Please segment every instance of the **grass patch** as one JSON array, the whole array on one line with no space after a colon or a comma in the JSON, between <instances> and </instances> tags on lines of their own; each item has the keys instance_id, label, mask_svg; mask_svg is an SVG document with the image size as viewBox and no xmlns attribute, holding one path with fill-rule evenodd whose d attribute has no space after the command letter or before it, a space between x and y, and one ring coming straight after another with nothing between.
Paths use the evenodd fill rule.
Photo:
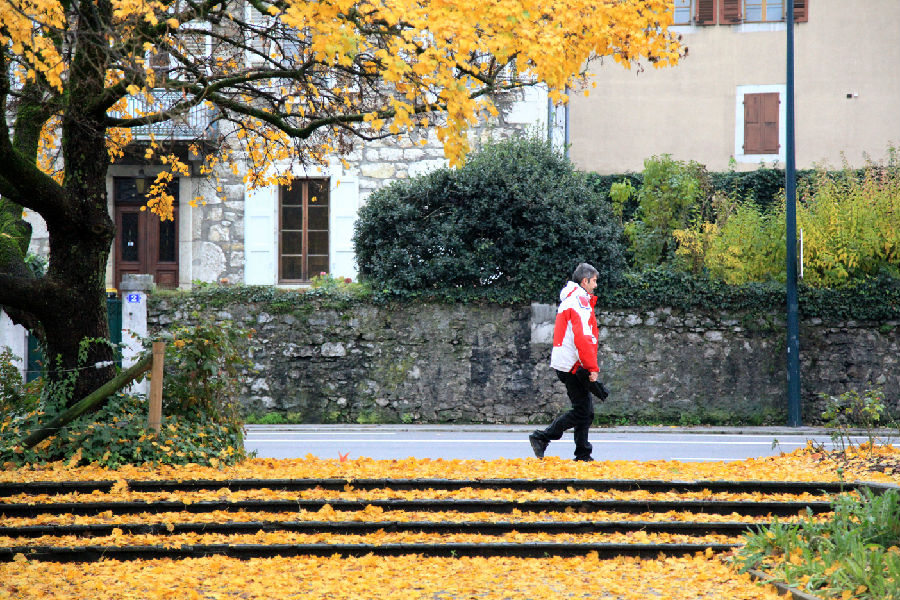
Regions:
<instances>
[{"instance_id":1,"label":"grass patch","mask_svg":"<svg viewBox=\"0 0 900 600\"><path fill-rule=\"evenodd\" d=\"M900 600L900 493L891 489L880 496L864 489L858 497L840 497L836 499L834 517L826 521L816 521L810 512L799 524L785 524L776 520L772 525L746 537L746 545L739 551L738 560L743 570L756 569L764 571L776 579L824 598L871 600Z\"/></svg>"}]
</instances>

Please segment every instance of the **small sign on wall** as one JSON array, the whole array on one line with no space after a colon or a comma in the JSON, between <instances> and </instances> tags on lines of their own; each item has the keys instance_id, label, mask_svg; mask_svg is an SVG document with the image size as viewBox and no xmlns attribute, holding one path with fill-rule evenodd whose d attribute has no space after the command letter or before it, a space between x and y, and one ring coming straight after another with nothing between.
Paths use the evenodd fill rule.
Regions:
<instances>
[{"instance_id":1,"label":"small sign on wall","mask_svg":"<svg viewBox=\"0 0 900 600\"><path fill-rule=\"evenodd\" d=\"M131 293L126 296L126 301L129 303L140 303L141 301L141 294L135 293Z\"/></svg>"}]
</instances>

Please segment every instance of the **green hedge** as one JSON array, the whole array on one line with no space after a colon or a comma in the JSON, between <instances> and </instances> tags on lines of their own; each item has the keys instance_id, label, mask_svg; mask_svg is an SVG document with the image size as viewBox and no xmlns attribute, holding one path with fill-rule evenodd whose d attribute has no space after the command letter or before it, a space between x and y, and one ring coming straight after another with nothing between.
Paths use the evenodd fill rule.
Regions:
<instances>
[{"instance_id":1,"label":"green hedge","mask_svg":"<svg viewBox=\"0 0 900 600\"><path fill-rule=\"evenodd\" d=\"M715 312L784 312L786 303L786 293L784 284L769 282L733 286L701 276L664 268L658 268L638 273L626 274L621 284L610 292L601 294L598 305L607 309L631 309L648 310L659 307L669 307L686 311ZM799 310L802 318L818 318L830 321L845 319L879 321L900 319L900 280L881 274L840 289L813 288L800 283L799 288Z\"/></svg>"},{"instance_id":2,"label":"green hedge","mask_svg":"<svg viewBox=\"0 0 900 600\"><path fill-rule=\"evenodd\" d=\"M778 283L760 283L732 286L700 276L661 267L640 273L627 273L615 288L598 288L598 308L609 310L650 310L662 307L670 307L677 310L715 313L725 312L781 313L785 310L785 286ZM493 303L507 305L521 305L547 299L525 297L512 299L501 289L494 295L486 294L476 297L449 298L443 293L423 293L415 298L399 296L388 291L372 292L364 286L355 284L331 289L286 290L267 286L206 286L190 291L158 292L151 297L151 305L157 298L176 298L194 308L206 306L226 308L230 305L252 302L266 305L269 312L276 313L308 312L321 308L344 310L361 303L379 304L418 301L476 303ZM851 319L855 320L884 321L900 319L900 280L882 275L869 278L847 287L838 289L812 288L801 283L799 287L799 306L801 318L818 318L828 321Z\"/></svg>"}]
</instances>

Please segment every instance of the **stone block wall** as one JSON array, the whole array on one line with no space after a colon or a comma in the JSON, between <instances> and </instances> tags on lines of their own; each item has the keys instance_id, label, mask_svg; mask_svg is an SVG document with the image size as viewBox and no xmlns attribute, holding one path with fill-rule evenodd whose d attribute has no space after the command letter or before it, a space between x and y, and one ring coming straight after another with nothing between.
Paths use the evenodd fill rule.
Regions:
<instances>
[{"instance_id":1,"label":"stone block wall","mask_svg":"<svg viewBox=\"0 0 900 600\"><path fill-rule=\"evenodd\" d=\"M544 423L569 405L563 389L548 366L555 306L541 305L506 307L422 304L394 307L361 304L345 309L306 305L288 312L274 312L263 305L247 304L205 309L187 302L158 297L150 302L149 327L158 331L200 309L219 319L229 319L258 331L252 345L253 372L247 372L242 401L246 413L297 413L306 422L435 422ZM695 423L706 422L785 423L784 325L775 317L685 314L664 308L646 312L598 311L602 376L611 391L610 399L594 407L602 423L672 422ZM895 414L900 403L900 330L895 323L828 323L808 321L801 325L802 374L804 423L815 423L821 411L820 393L838 394L847 390L881 386Z\"/></svg>"}]
</instances>

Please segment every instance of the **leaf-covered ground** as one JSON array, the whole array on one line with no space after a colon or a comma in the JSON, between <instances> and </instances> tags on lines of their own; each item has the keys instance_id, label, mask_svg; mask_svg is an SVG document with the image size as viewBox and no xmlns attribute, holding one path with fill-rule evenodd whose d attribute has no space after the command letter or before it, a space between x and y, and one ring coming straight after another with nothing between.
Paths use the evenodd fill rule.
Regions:
<instances>
[{"instance_id":1,"label":"leaf-covered ground","mask_svg":"<svg viewBox=\"0 0 900 600\"><path fill-rule=\"evenodd\" d=\"M229 599L364 600L373 598L446 600L467 599L491 600L498 599L557 600L561 598L578 598L631 600L661 598L672 600L775 600L780 597L772 588L752 583L747 576L736 574L716 559L703 556L641 560L626 558L599 561L596 554L577 558L518 559L506 558L425 558L421 556L341 558L285 558L241 560L218 557L177 561L165 560L121 563L114 561L77 565L26 562L0 566L0 598L36 599L41 598L168 599Z\"/></svg>"},{"instance_id":2,"label":"leaf-covered ground","mask_svg":"<svg viewBox=\"0 0 900 600\"><path fill-rule=\"evenodd\" d=\"M171 479L177 480L208 479L221 480L251 478L281 479L300 478L426 478L467 479L472 478L579 479L714 480L864 481L900 483L900 451L888 445L869 452L852 453L846 460L827 456L808 448L776 456L729 462L629 461L599 461L592 463L581 463L556 457L542 459L458 460L428 459L376 460L363 457L354 460L320 459L311 455L301 459L249 459L232 466L217 468L196 465L124 466L115 471L92 466L70 467L64 463L0 470L0 481L44 481L134 479L138 480Z\"/></svg>"},{"instance_id":3,"label":"leaf-covered ground","mask_svg":"<svg viewBox=\"0 0 900 600\"><path fill-rule=\"evenodd\" d=\"M420 556L235 559L222 556L194 559L61 564L31 561L20 555L15 562L0 564L0 599L76 598L329 599L405 598L418 600L583 598L602 599L779 599L774 588L752 582L709 553L688 557L598 559L596 554L575 558L431 558ZM759 499L758 495L714 492L665 493L577 490L546 491L482 490L356 490L351 486L354 479L534 479L594 479L819 481L858 480L900 484L899 452L887 446L866 454L837 458L806 449L779 456L724 463L639 462L611 461L581 464L559 458L486 461L406 460L380 461L363 458L347 461L310 458L291 460L254 459L221 469L198 466L129 466L116 470L55 464L0 471L0 482L117 480L111 491L57 496L21 495L0 498L0 514L4 502L154 501L176 499L188 501L316 497L330 499L426 498L553 499ZM609 520L696 520L697 515L685 512L630 514L619 513L515 512L509 514L394 511L371 507L364 510L340 513L326 509L285 513L221 512L76 516L67 515L3 518L2 525L121 523L173 523L266 520L466 521ZM352 480L343 491L314 490L289 492L274 490L230 491L224 488L189 492L133 492L124 480L250 479L342 478ZM110 536L90 538L89 544L303 543L335 541L338 535L282 532L226 536L215 534L130 535L117 530ZM688 541L683 535L635 532L612 534L564 534L552 539L572 543L607 541L641 543L649 541ZM433 541L435 534L382 532L362 536L338 536L341 542ZM0 546L52 543L60 546L85 544L85 538L55 536L44 538L0 538ZM543 534L511 533L492 537L492 541L543 541ZM760 522L766 518L731 515L703 515L706 521ZM766 500L815 499L805 494L766 494ZM441 535L442 541L479 541L470 534ZM738 541L717 534L706 541Z\"/></svg>"}]
</instances>

